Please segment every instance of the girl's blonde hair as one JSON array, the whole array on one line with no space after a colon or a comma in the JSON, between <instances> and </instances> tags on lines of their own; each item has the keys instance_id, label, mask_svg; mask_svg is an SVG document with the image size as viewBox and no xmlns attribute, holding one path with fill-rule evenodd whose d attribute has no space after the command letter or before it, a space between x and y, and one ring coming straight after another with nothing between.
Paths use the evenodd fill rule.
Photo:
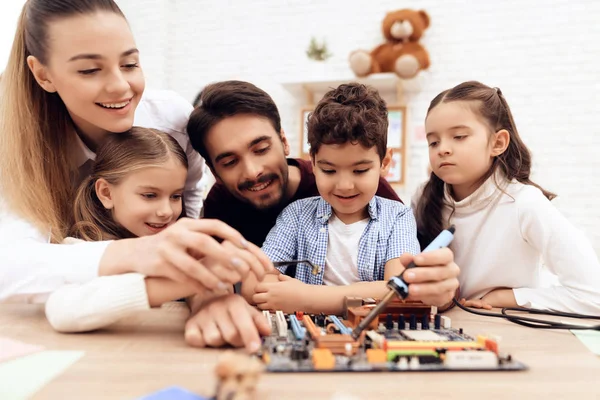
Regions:
<instances>
[{"instance_id":1,"label":"girl's blonde hair","mask_svg":"<svg viewBox=\"0 0 600 400\"><path fill-rule=\"evenodd\" d=\"M173 137L161 131L145 128L133 127L130 131L118 134L110 134L98 150L92 174L82 182L75 197L73 218L75 222L70 232L70 236L90 241L94 241L126 238L134 236L113 219L111 210L106 209L100 201L96 193L95 186L97 180L102 178L112 185L117 185L133 172L150 167L159 167L173 159L188 169L188 161L184 151Z\"/></svg>"},{"instance_id":2,"label":"girl's blonde hair","mask_svg":"<svg viewBox=\"0 0 600 400\"><path fill-rule=\"evenodd\" d=\"M122 12L113 0L28 0L21 13L8 63L0 84L1 91L0 112L0 195L6 208L34 224L41 231L51 231L51 242L60 242L65 236L72 222L73 181L77 168L70 155L75 149L75 132L73 123L63 102L57 93L49 93L41 88L28 68L27 57L32 55L46 66L49 58L48 29L51 22L57 19L103 11L113 12L123 16Z\"/></svg>"}]
</instances>

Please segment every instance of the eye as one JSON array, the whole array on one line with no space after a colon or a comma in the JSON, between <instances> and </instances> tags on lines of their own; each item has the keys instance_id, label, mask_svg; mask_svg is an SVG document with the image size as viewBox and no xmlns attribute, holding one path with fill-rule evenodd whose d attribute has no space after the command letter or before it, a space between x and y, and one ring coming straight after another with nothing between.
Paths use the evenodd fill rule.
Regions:
<instances>
[{"instance_id":1,"label":"eye","mask_svg":"<svg viewBox=\"0 0 600 400\"><path fill-rule=\"evenodd\" d=\"M154 193L145 193L141 194L141 196L147 199L151 199L156 198L156 194Z\"/></svg>"},{"instance_id":2,"label":"eye","mask_svg":"<svg viewBox=\"0 0 600 400\"><path fill-rule=\"evenodd\" d=\"M92 68L94 69L79 70L78 73L84 75L91 75L101 70L98 68Z\"/></svg>"},{"instance_id":3,"label":"eye","mask_svg":"<svg viewBox=\"0 0 600 400\"><path fill-rule=\"evenodd\" d=\"M429 147L435 147L438 143L437 141L433 141L429 143Z\"/></svg>"},{"instance_id":4,"label":"eye","mask_svg":"<svg viewBox=\"0 0 600 400\"><path fill-rule=\"evenodd\" d=\"M139 64L137 63L128 63L130 64L126 64L121 67L123 67L127 69L134 69L139 67Z\"/></svg>"},{"instance_id":5,"label":"eye","mask_svg":"<svg viewBox=\"0 0 600 400\"><path fill-rule=\"evenodd\" d=\"M359 174L363 174L369 171L369 169L362 169L360 170L355 170L354 173Z\"/></svg>"},{"instance_id":6,"label":"eye","mask_svg":"<svg viewBox=\"0 0 600 400\"><path fill-rule=\"evenodd\" d=\"M266 147L258 149L253 152L258 155L265 154L270 148L270 146L266 146Z\"/></svg>"},{"instance_id":7,"label":"eye","mask_svg":"<svg viewBox=\"0 0 600 400\"><path fill-rule=\"evenodd\" d=\"M221 163L222 166L226 168L234 166L237 162L237 160L236 159L232 159Z\"/></svg>"},{"instance_id":8,"label":"eye","mask_svg":"<svg viewBox=\"0 0 600 400\"><path fill-rule=\"evenodd\" d=\"M180 201L182 198L183 197L182 194L175 194L171 196L172 199L176 201Z\"/></svg>"},{"instance_id":9,"label":"eye","mask_svg":"<svg viewBox=\"0 0 600 400\"><path fill-rule=\"evenodd\" d=\"M321 171L325 174L330 175L335 174L336 171L335 170L331 170L321 169Z\"/></svg>"},{"instance_id":10,"label":"eye","mask_svg":"<svg viewBox=\"0 0 600 400\"><path fill-rule=\"evenodd\" d=\"M459 140L463 140L461 139L468 137L465 135L458 135L453 137L455 138L453 139Z\"/></svg>"}]
</instances>

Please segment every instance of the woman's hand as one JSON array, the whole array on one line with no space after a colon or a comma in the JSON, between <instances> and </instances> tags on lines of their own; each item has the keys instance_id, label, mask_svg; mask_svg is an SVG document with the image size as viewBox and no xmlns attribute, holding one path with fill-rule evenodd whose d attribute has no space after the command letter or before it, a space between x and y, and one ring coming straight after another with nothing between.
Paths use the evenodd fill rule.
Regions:
<instances>
[{"instance_id":1,"label":"woman's hand","mask_svg":"<svg viewBox=\"0 0 600 400\"><path fill-rule=\"evenodd\" d=\"M273 265L263 252L255 245L246 241L240 233L221 221L208 219L195 219L183 218L156 235L115 241L108 246L100 262L99 275L110 275L128 272L138 272L148 276L165 277L177 282L189 284L201 291L218 289L239 282L251 272L261 279L265 274L273 269ZM214 237L224 239L220 244Z\"/></svg>"}]
</instances>

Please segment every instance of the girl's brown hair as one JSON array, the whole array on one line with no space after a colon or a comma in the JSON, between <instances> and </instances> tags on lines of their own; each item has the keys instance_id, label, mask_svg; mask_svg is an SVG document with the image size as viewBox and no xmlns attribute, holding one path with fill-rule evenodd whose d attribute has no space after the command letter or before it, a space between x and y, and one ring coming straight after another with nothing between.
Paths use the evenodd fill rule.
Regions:
<instances>
[{"instance_id":1,"label":"girl's brown hair","mask_svg":"<svg viewBox=\"0 0 600 400\"><path fill-rule=\"evenodd\" d=\"M131 173L144 168L161 166L173 158L187 169L188 165L186 154L176 140L166 133L153 129L134 127L126 133L110 134L98 150L92 174L82 182L75 197L73 218L75 222L70 232L70 236L90 241L94 241L126 238L134 236L113 219L111 210L107 210L100 201L96 193L95 186L97 180L101 178L106 180L110 185L117 185L121 182Z\"/></svg>"},{"instance_id":2,"label":"girl's brown hair","mask_svg":"<svg viewBox=\"0 0 600 400\"><path fill-rule=\"evenodd\" d=\"M509 132L510 138L508 148L501 154L494 158L490 169L481 179L481 184L499 169L509 181L514 179L521 183L539 188L548 199L552 200L556 195L547 191L530 180L530 176L532 161L530 152L520 137L508 104L500 89L490 87L476 81L468 81L442 92L431 101L427 114L439 104L457 101L469 102L473 112L481 118L488 126L492 134L504 129ZM422 245L431 242L445 227L442 218L442 211L444 204L444 182L431 171L429 180L425 186L416 211L419 236Z\"/></svg>"},{"instance_id":3,"label":"girl's brown hair","mask_svg":"<svg viewBox=\"0 0 600 400\"><path fill-rule=\"evenodd\" d=\"M102 11L124 15L113 0L27 0L20 16L8 63L0 84L2 95L0 105L0 194L9 210L32 223L41 231L50 231L52 242L61 242L72 223L72 201L73 195L72 180L77 168L73 163L70 153L74 151L76 133L72 121L64 104L57 93L49 93L41 88L30 71L27 62L28 56L34 56L43 64L47 64L49 57L48 29L53 20Z\"/></svg>"}]
</instances>

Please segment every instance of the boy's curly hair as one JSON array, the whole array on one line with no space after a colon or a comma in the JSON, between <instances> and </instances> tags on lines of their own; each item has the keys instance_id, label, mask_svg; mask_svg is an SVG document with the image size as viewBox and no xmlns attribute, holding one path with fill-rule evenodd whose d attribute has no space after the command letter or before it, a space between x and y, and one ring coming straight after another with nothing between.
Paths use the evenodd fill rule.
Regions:
<instances>
[{"instance_id":1,"label":"boy's curly hair","mask_svg":"<svg viewBox=\"0 0 600 400\"><path fill-rule=\"evenodd\" d=\"M314 157L317 153L321 145L352 143L359 143L366 148L376 147L381 160L385 157L387 148L388 112L386 104L376 89L365 85L353 82L354 83L343 84L338 87L327 92L317 105L314 111L310 113L307 121L308 139L310 147L310 154Z\"/></svg>"}]
</instances>

